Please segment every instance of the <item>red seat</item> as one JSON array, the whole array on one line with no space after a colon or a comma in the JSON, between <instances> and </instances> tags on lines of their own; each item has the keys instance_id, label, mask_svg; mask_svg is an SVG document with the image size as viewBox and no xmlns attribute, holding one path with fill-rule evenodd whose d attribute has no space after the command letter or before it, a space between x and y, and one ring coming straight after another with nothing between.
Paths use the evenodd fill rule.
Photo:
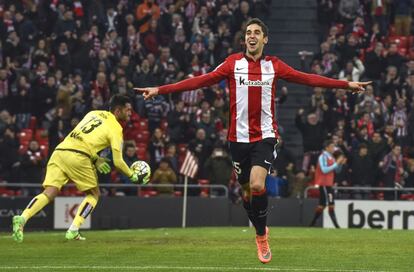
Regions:
<instances>
[{"instance_id":1,"label":"red seat","mask_svg":"<svg viewBox=\"0 0 414 272\"><path fill-rule=\"evenodd\" d=\"M180 191L174 191L173 195L176 197L180 197L184 194Z\"/></svg>"},{"instance_id":2,"label":"red seat","mask_svg":"<svg viewBox=\"0 0 414 272\"><path fill-rule=\"evenodd\" d=\"M200 193L201 196L206 197L209 195L209 188L207 187L199 187L201 188ZM199 185L207 185L209 184L209 180L205 179L199 179L198 182Z\"/></svg>"},{"instance_id":3,"label":"red seat","mask_svg":"<svg viewBox=\"0 0 414 272\"><path fill-rule=\"evenodd\" d=\"M146 150L139 149L138 148L136 153L139 160L143 160L146 161L147 159L147 154Z\"/></svg>"},{"instance_id":4,"label":"red seat","mask_svg":"<svg viewBox=\"0 0 414 272\"><path fill-rule=\"evenodd\" d=\"M414 35L410 36L408 39L409 45L409 49L414 47Z\"/></svg>"},{"instance_id":5,"label":"red seat","mask_svg":"<svg viewBox=\"0 0 414 272\"><path fill-rule=\"evenodd\" d=\"M409 44L409 41L407 37L405 36L390 36L388 39L389 43L396 43L398 47L399 48L403 48L407 49Z\"/></svg>"},{"instance_id":6,"label":"red seat","mask_svg":"<svg viewBox=\"0 0 414 272\"><path fill-rule=\"evenodd\" d=\"M28 126L31 130L35 130L37 126L37 118L34 116L33 115L30 119L29 124L29 126Z\"/></svg>"},{"instance_id":7,"label":"red seat","mask_svg":"<svg viewBox=\"0 0 414 272\"><path fill-rule=\"evenodd\" d=\"M147 131L141 131L143 132L139 132L135 135L135 139L134 137L136 143L138 144L139 143L143 143L147 144L149 140L149 132Z\"/></svg>"},{"instance_id":8,"label":"red seat","mask_svg":"<svg viewBox=\"0 0 414 272\"><path fill-rule=\"evenodd\" d=\"M18 135L20 143L25 142L30 142L28 141L32 140L33 136L33 131L30 129L22 129L20 133Z\"/></svg>"},{"instance_id":9,"label":"red seat","mask_svg":"<svg viewBox=\"0 0 414 272\"><path fill-rule=\"evenodd\" d=\"M125 130L124 137L125 140L134 140L136 136L137 133L139 133L139 129L138 129L134 127L130 127L132 128L128 128Z\"/></svg>"},{"instance_id":10,"label":"red seat","mask_svg":"<svg viewBox=\"0 0 414 272\"><path fill-rule=\"evenodd\" d=\"M41 145L43 144L44 146L47 142L48 144L48 134L46 130L44 129L37 129L35 133L35 135L34 139Z\"/></svg>"},{"instance_id":11,"label":"red seat","mask_svg":"<svg viewBox=\"0 0 414 272\"><path fill-rule=\"evenodd\" d=\"M131 115L130 120L132 123L138 122L141 118L140 117L137 113L133 111Z\"/></svg>"},{"instance_id":12,"label":"red seat","mask_svg":"<svg viewBox=\"0 0 414 272\"><path fill-rule=\"evenodd\" d=\"M146 151L148 146L146 143L138 143L136 144L137 148L137 149L144 150Z\"/></svg>"},{"instance_id":13,"label":"red seat","mask_svg":"<svg viewBox=\"0 0 414 272\"><path fill-rule=\"evenodd\" d=\"M136 127L138 128L142 131L147 131L148 129L148 119L140 119L139 122L135 123L134 125L138 126Z\"/></svg>"},{"instance_id":14,"label":"red seat","mask_svg":"<svg viewBox=\"0 0 414 272\"><path fill-rule=\"evenodd\" d=\"M21 155L25 154L28 148L28 142L25 144L20 144L19 149L18 151L20 155Z\"/></svg>"},{"instance_id":15,"label":"red seat","mask_svg":"<svg viewBox=\"0 0 414 272\"><path fill-rule=\"evenodd\" d=\"M48 156L49 146L47 145L40 145L40 149L44 157L47 158Z\"/></svg>"},{"instance_id":16,"label":"red seat","mask_svg":"<svg viewBox=\"0 0 414 272\"><path fill-rule=\"evenodd\" d=\"M404 57L407 55L407 49L405 48L399 48L398 51L399 54Z\"/></svg>"}]
</instances>

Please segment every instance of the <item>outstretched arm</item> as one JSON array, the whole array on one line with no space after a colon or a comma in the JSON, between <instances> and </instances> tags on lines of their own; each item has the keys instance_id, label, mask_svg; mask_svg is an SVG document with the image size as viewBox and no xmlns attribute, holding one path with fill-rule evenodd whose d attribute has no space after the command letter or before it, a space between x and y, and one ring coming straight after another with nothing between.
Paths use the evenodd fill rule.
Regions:
<instances>
[{"instance_id":1,"label":"outstretched arm","mask_svg":"<svg viewBox=\"0 0 414 272\"><path fill-rule=\"evenodd\" d=\"M361 92L365 90L365 86L371 84L371 82L350 82L343 80L338 80L325 77L314 74L310 74L301 72L296 70L288 65L282 61L278 60L277 65L277 69L279 77L288 81L300 84L317 87L334 88L348 89L354 92Z\"/></svg>"},{"instance_id":2,"label":"outstretched arm","mask_svg":"<svg viewBox=\"0 0 414 272\"><path fill-rule=\"evenodd\" d=\"M210 86L217 83L226 78L229 73L229 66L226 60L213 71L209 73L195 77L183 80L173 84L164 85L159 87L135 88L134 89L140 92L142 92L145 100L149 99L159 94L165 94L169 93L193 90L205 87Z\"/></svg>"}]
</instances>

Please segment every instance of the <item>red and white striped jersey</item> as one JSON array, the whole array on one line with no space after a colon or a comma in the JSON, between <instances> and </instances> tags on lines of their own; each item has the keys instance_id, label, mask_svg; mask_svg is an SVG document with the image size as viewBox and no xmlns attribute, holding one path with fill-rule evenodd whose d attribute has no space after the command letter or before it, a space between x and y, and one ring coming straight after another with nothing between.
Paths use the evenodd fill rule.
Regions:
<instances>
[{"instance_id":1,"label":"red and white striped jersey","mask_svg":"<svg viewBox=\"0 0 414 272\"><path fill-rule=\"evenodd\" d=\"M308 74L297 71L276 57L270 56L265 56L256 61L251 59L241 52L230 56L212 72L172 84L166 85L159 87L159 94L163 94L188 90L192 90L212 85L222 80L227 79L230 91L229 97L230 103L230 119L228 133L228 140L232 142L241 142L246 143L253 142L272 137L278 137L277 126L275 119L275 92L277 79L283 79L288 81L311 86L317 86L329 88L347 88L349 82L345 81L332 79L313 74Z\"/></svg>"}]
</instances>

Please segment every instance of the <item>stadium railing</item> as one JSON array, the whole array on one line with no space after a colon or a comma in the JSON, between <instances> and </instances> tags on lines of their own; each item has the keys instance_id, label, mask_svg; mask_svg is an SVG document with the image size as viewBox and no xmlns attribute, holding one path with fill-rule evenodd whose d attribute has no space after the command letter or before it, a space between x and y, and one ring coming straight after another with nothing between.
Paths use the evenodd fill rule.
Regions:
<instances>
[{"instance_id":1,"label":"stadium railing","mask_svg":"<svg viewBox=\"0 0 414 272\"><path fill-rule=\"evenodd\" d=\"M395 188L389 187L374 187L352 186L353 187L346 186L333 186L332 188L336 191L340 192L341 191L345 191L346 193L363 194L374 192L384 192L393 191L394 193L394 200L405 200L399 196L402 193L412 193L410 194L414 196L414 188L406 188L399 186L393 187ZM304 193L304 198L308 198L309 196L309 191L314 189L318 189L320 187L318 186L309 186L305 188Z\"/></svg>"},{"instance_id":2,"label":"stadium railing","mask_svg":"<svg viewBox=\"0 0 414 272\"><path fill-rule=\"evenodd\" d=\"M184 188L185 184L144 184L146 185L140 184L129 184L107 183L100 183L99 186L101 188L116 188L118 189L133 188L138 190L138 195L140 195L140 190L162 188L168 188L179 189ZM223 192L219 194L213 196L215 197L221 197L228 198L229 194L228 188L224 185L204 184L188 184L187 187L193 189L207 189L211 191L211 189L217 190ZM25 183L11 183L3 182L5 183L0 183L0 187L7 188L42 188L41 184ZM65 185L65 187L76 187L76 184L70 183Z\"/></svg>"}]
</instances>

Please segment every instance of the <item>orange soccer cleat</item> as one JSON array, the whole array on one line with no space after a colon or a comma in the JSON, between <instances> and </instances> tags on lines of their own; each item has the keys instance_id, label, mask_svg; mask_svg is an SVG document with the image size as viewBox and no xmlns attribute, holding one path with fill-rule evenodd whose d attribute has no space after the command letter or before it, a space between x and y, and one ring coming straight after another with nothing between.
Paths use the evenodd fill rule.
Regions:
<instances>
[{"instance_id":1,"label":"orange soccer cleat","mask_svg":"<svg viewBox=\"0 0 414 272\"><path fill-rule=\"evenodd\" d=\"M262 236L256 235L256 241L258 257L261 262L265 264L266 263L270 262L272 258L272 256L268 241L269 228L267 226L265 235Z\"/></svg>"}]
</instances>

